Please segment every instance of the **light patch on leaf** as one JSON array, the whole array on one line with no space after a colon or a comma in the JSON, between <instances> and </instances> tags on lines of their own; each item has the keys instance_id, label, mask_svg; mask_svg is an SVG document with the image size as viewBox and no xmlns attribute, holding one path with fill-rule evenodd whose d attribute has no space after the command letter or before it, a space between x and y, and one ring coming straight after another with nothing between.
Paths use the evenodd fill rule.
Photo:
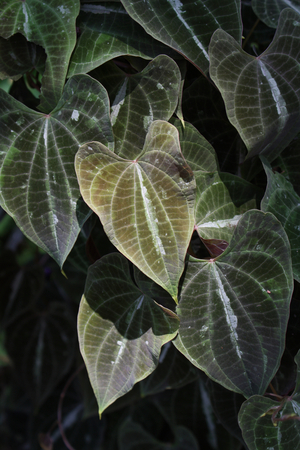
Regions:
<instances>
[{"instance_id":1,"label":"light patch on leaf","mask_svg":"<svg viewBox=\"0 0 300 450\"><path fill-rule=\"evenodd\" d=\"M219 228L230 227L236 226L241 217L241 215L235 215L234 217L230 219L220 220L216 220L211 222L207 222L198 224L198 228Z\"/></svg>"},{"instance_id":2,"label":"light patch on leaf","mask_svg":"<svg viewBox=\"0 0 300 450\"><path fill-rule=\"evenodd\" d=\"M72 113L71 119L77 121L78 121L79 117L79 112L76 110L75 109Z\"/></svg>"},{"instance_id":3,"label":"light patch on leaf","mask_svg":"<svg viewBox=\"0 0 300 450\"><path fill-rule=\"evenodd\" d=\"M22 3L22 7L23 13L25 17L25 21L23 25L24 25L24 31L26 35L27 38L28 36L29 31L29 27L28 14L26 8L26 4L24 3Z\"/></svg>"}]
</instances>

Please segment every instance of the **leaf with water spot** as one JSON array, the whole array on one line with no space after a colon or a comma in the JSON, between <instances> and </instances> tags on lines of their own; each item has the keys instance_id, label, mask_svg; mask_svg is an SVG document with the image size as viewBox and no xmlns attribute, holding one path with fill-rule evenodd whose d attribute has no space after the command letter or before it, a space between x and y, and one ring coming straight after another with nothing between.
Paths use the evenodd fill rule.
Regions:
<instances>
[{"instance_id":1,"label":"leaf with water spot","mask_svg":"<svg viewBox=\"0 0 300 450\"><path fill-rule=\"evenodd\" d=\"M47 252L62 266L72 248L82 226L90 212L80 197L80 193L74 167L74 158L79 146L88 140L96 138L112 148L113 138L109 115L109 101L106 91L97 81L86 75L79 75L70 79L66 85L58 106L48 116L28 108L0 89L0 204L14 219L26 236Z\"/></svg>"},{"instance_id":2,"label":"leaf with water spot","mask_svg":"<svg viewBox=\"0 0 300 450\"><path fill-rule=\"evenodd\" d=\"M285 8L292 8L295 12L300 13L300 0L252 0L251 5L255 13L258 17L263 22L270 27L277 28L280 14Z\"/></svg>"},{"instance_id":3,"label":"leaf with water spot","mask_svg":"<svg viewBox=\"0 0 300 450\"><path fill-rule=\"evenodd\" d=\"M219 257L208 261L194 259L188 263L182 283L179 303L177 313L180 319L180 327L178 336L174 342L175 346L197 367L205 371L210 378L218 382L228 389L241 393L247 397L257 393L262 395L278 369L285 343L285 335L289 312L289 305L293 289L293 281L289 242L285 232L280 224L272 214L254 210L245 213L238 223L229 246Z\"/></svg>"},{"instance_id":4,"label":"leaf with water spot","mask_svg":"<svg viewBox=\"0 0 300 450\"><path fill-rule=\"evenodd\" d=\"M210 60L210 74L220 91L225 102L226 110L229 120L236 128L247 147L250 156L261 154L273 160L286 147L299 131L300 109L300 79L298 75L300 64L299 46L300 42L300 15L290 9L286 9L281 13L277 31L271 44L264 53L257 57L252 56L244 52L234 39L222 30L217 30L212 37L209 48Z\"/></svg>"},{"instance_id":5,"label":"leaf with water spot","mask_svg":"<svg viewBox=\"0 0 300 450\"><path fill-rule=\"evenodd\" d=\"M130 263L120 254L114 253L103 257L89 268L85 291L81 301L78 317L78 330L80 349L84 359L92 386L97 399L100 415L112 403L131 389L134 384L148 376L157 366L160 352L162 345L174 338L177 332L179 324L178 318L174 312L157 304L148 294L147 290L140 287L130 272Z\"/></svg>"},{"instance_id":6,"label":"leaf with water spot","mask_svg":"<svg viewBox=\"0 0 300 450\"><path fill-rule=\"evenodd\" d=\"M178 132L175 127L164 121L155 121L150 126L143 148L134 160L126 160L112 152L103 144L94 142L83 145L76 155L75 167L82 195L85 201L98 215L109 238L116 247L143 272L170 293L176 302L178 283L183 270L185 257L193 229L193 206L195 185L192 172L181 154Z\"/></svg>"}]
</instances>

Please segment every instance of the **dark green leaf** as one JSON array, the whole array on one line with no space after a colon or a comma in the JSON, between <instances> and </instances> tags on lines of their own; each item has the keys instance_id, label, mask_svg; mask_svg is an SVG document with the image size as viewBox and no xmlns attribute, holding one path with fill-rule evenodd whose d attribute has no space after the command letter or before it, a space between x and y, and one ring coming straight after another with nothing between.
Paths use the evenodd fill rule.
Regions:
<instances>
[{"instance_id":1,"label":"dark green leaf","mask_svg":"<svg viewBox=\"0 0 300 450\"><path fill-rule=\"evenodd\" d=\"M270 27L276 28L278 24L279 16L283 9L288 8L292 8L295 12L300 13L300 0L252 0L252 7L254 11L259 18L261 20L265 23Z\"/></svg>"},{"instance_id":2,"label":"dark green leaf","mask_svg":"<svg viewBox=\"0 0 300 450\"><path fill-rule=\"evenodd\" d=\"M179 305L177 310L181 323L178 337L173 343L194 365L207 373L210 378L218 382L228 389L241 393L247 397L256 393L263 393L276 372L284 349L285 335L293 286L293 282L288 238L279 222L269 213L265 214L259 211L252 210L245 213L238 223L229 246L220 257L206 261L189 262L183 280Z\"/></svg>"},{"instance_id":3,"label":"dark green leaf","mask_svg":"<svg viewBox=\"0 0 300 450\"><path fill-rule=\"evenodd\" d=\"M98 82L84 74L70 79L65 87L61 100L53 112L48 115L33 111L23 105L0 89L0 199L1 205L14 219L25 235L46 251L62 266L74 243L84 222L90 211L80 198L80 194L74 168L74 156L80 145L85 142L96 138L108 145L112 146L113 137L109 117L109 105L106 91Z\"/></svg>"},{"instance_id":4,"label":"dark green leaf","mask_svg":"<svg viewBox=\"0 0 300 450\"><path fill-rule=\"evenodd\" d=\"M300 62L299 50L300 36L300 16L289 8L282 12L276 33L272 43L264 53L256 58L244 52L234 39L224 31L220 29L215 32L212 38L209 51L211 60L210 73L213 80L220 90L224 99L228 118L236 128L246 145L250 156L261 153L273 160L284 149L295 136L299 130L300 110L300 79L297 75Z\"/></svg>"}]
</instances>

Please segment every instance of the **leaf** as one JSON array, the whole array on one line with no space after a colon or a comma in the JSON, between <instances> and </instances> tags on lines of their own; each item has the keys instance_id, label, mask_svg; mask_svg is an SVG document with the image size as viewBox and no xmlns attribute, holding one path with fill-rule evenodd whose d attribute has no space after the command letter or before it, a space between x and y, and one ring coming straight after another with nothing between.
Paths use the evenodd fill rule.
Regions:
<instances>
[{"instance_id":1,"label":"leaf","mask_svg":"<svg viewBox=\"0 0 300 450\"><path fill-rule=\"evenodd\" d=\"M68 371L73 360L76 347L76 330L74 324L74 317L70 313L70 309L57 301L52 303L42 311L30 309L19 315L6 329L6 348L14 364L18 379L32 399L36 407L42 404L51 393L53 389ZM48 303L42 298L39 302L46 304Z\"/></svg>"},{"instance_id":2,"label":"leaf","mask_svg":"<svg viewBox=\"0 0 300 450\"><path fill-rule=\"evenodd\" d=\"M178 328L179 322L175 313L157 304L142 290L136 285L131 276L128 262L122 255L115 253L103 257L89 268L85 292L81 301L78 318L78 330L80 347L98 403L100 415L112 403L131 389L134 384L148 376L157 366L161 347L175 336Z\"/></svg>"},{"instance_id":3,"label":"leaf","mask_svg":"<svg viewBox=\"0 0 300 450\"><path fill-rule=\"evenodd\" d=\"M292 395L288 397L282 397L280 401L269 398L256 395L250 398L243 404L239 413L239 424L242 430L242 433L249 450L264 450L268 448L275 448L279 450L288 450L292 449L299 450L300 446L300 396L299 392L300 376L299 370L300 358L299 359L300 351L295 358L298 368L297 383L294 391Z\"/></svg>"},{"instance_id":4,"label":"leaf","mask_svg":"<svg viewBox=\"0 0 300 450\"><path fill-rule=\"evenodd\" d=\"M103 64L108 61L123 55L129 55L139 57L150 60L160 54L169 54L176 57L176 53L161 43L155 40L146 33L143 28L128 15L121 4L114 5L107 3L103 5L81 5L81 11L77 21L77 26L80 30L80 34L70 61L68 77L80 73L86 73ZM100 8L98 13L92 12L91 8Z\"/></svg>"},{"instance_id":5,"label":"leaf","mask_svg":"<svg viewBox=\"0 0 300 450\"><path fill-rule=\"evenodd\" d=\"M299 136L288 146L272 164L273 167L279 166L278 170L288 181L292 183L296 193L300 196L300 182L299 178L300 168L300 136Z\"/></svg>"},{"instance_id":6,"label":"leaf","mask_svg":"<svg viewBox=\"0 0 300 450\"><path fill-rule=\"evenodd\" d=\"M8 0L0 13L1 30L0 33L2 37L7 38L16 33L21 33L27 40L43 47L47 54L46 66L42 82L41 103L39 108L45 113L49 113L57 104L62 94L68 67L70 57L75 45L76 39L76 18L79 12L79 1L69 0L49 0L41 5L40 0L28 0L24 1Z\"/></svg>"},{"instance_id":7,"label":"leaf","mask_svg":"<svg viewBox=\"0 0 300 450\"><path fill-rule=\"evenodd\" d=\"M290 242L294 278L300 283L300 198L296 193L291 183L284 178L284 176L279 173L273 173L272 168L265 158L261 158L267 176L268 182L264 197L263 198L261 204L261 209L266 212L270 212L274 214L281 223L286 232Z\"/></svg>"},{"instance_id":8,"label":"leaf","mask_svg":"<svg viewBox=\"0 0 300 450\"><path fill-rule=\"evenodd\" d=\"M98 214L107 235L116 248L122 253L150 278L169 292L176 302L178 283L184 267L184 260L194 226L193 215L194 183L192 173L181 154L178 133L175 127L164 121L155 121L150 126L143 149L134 160L126 160L113 153L101 143L93 142L82 146L76 156L75 167L82 195L86 203Z\"/></svg>"},{"instance_id":9,"label":"leaf","mask_svg":"<svg viewBox=\"0 0 300 450\"><path fill-rule=\"evenodd\" d=\"M107 145L112 146L113 137L109 117L109 105L106 91L98 82L85 75L80 75L70 79L66 85L60 102L52 113L47 115L31 110L0 89L0 204L14 219L26 236L47 252L62 266L76 239L83 224L90 212L86 205L82 202L74 169L74 156L81 144L94 138L101 140Z\"/></svg>"},{"instance_id":10,"label":"leaf","mask_svg":"<svg viewBox=\"0 0 300 450\"><path fill-rule=\"evenodd\" d=\"M293 286L289 241L282 227L272 214L253 210L245 213L238 223L229 246L220 257L206 261L189 262L183 279L179 303L177 311L181 323L179 333L174 345L197 367L204 371L212 379L227 388L248 397L256 393L263 393L276 372L284 349L286 329Z\"/></svg>"},{"instance_id":11,"label":"leaf","mask_svg":"<svg viewBox=\"0 0 300 450\"><path fill-rule=\"evenodd\" d=\"M251 5L255 13L259 18L262 21L267 25L272 28L276 28L278 24L279 17L282 10L286 8L292 8L295 12L300 13L300 0L253 0Z\"/></svg>"},{"instance_id":12,"label":"leaf","mask_svg":"<svg viewBox=\"0 0 300 450\"><path fill-rule=\"evenodd\" d=\"M139 73L132 75L128 75L117 68L112 68L110 63L105 67L100 67L97 71L97 78L104 86L108 91L111 102L111 120L115 141L114 152L120 156L127 159L133 159L139 154L144 143L147 132L151 123L156 120L164 120L168 121L176 109L181 81L181 77L179 69L176 63L170 58L164 55L160 55L154 59Z\"/></svg>"},{"instance_id":13,"label":"leaf","mask_svg":"<svg viewBox=\"0 0 300 450\"><path fill-rule=\"evenodd\" d=\"M297 72L300 61L298 52L300 36L300 16L289 8L282 12L276 33L272 42L265 52L256 58L244 52L232 37L222 30L217 30L212 37L209 51L211 63L210 68L211 77L221 92L224 100L228 117L239 133L246 145L250 156L257 154L262 154L272 160L285 148L298 132L300 116L300 84L299 77L295 76Z\"/></svg>"},{"instance_id":14,"label":"leaf","mask_svg":"<svg viewBox=\"0 0 300 450\"><path fill-rule=\"evenodd\" d=\"M225 5L216 0L210 0L205 2L198 0L191 2L182 2L179 0L161 0L158 2L154 0L122 0L122 3L129 15L143 27L145 31L156 39L164 43L180 53L202 71L207 74L209 65L208 47L211 36L216 29L221 28L225 30L229 33L239 42L241 42L241 34L242 28L240 14L240 6L238 0L228 0Z\"/></svg>"}]
</instances>

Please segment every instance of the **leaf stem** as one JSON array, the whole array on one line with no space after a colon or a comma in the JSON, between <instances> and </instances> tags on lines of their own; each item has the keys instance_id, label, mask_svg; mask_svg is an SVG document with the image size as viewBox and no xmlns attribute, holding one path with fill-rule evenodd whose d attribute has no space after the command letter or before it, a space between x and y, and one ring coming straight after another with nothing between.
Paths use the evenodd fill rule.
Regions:
<instances>
[{"instance_id":1,"label":"leaf stem","mask_svg":"<svg viewBox=\"0 0 300 450\"><path fill-rule=\"evenodd\" d=\"M245 39L242 46L242 49L244 49L249 39L253 33L255 29L260 21L259 17L254 24L252 28Z\"/></svg>"}]
</instances>

